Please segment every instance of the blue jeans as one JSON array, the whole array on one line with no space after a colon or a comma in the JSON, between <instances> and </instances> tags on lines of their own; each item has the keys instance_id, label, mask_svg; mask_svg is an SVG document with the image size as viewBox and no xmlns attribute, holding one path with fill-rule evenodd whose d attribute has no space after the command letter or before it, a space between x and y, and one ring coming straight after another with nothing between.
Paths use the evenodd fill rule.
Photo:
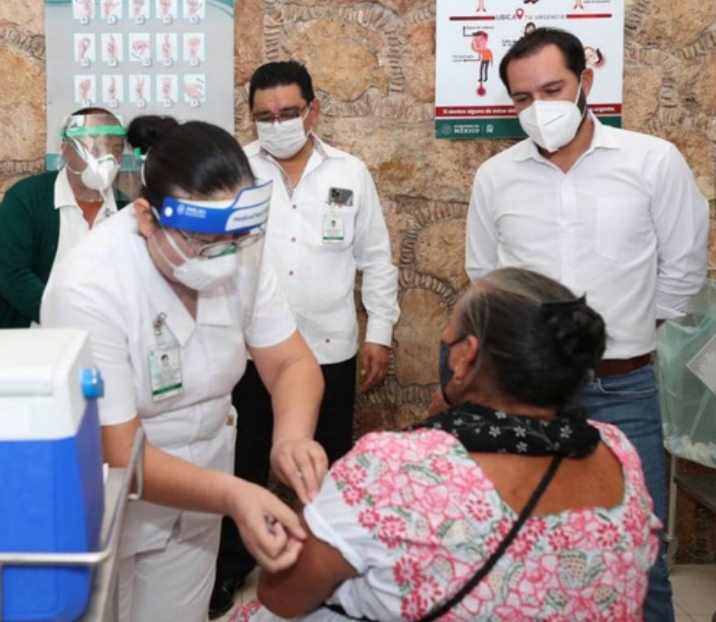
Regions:
<instances>
[{"instance_id":1,"label":"blue jeans","mask_svg":"<svg viewBox=\"0 0 716 622\"><path fill-rule=\"evenodd\" d=\"M630 373L602 378L590 377L581 395L582 401L590 418L615 425L624 433L635 447L641 460L647 488L652 497L655 515L664 523L666 519L667 505L666 467L664 453L661 417L653 366L647 365ZM660 551L657 561L650 571L648 590L644 606L644 622L674 621L671 586L665 556L665 545L660 531Z\"/></svg>"}]
</instances>

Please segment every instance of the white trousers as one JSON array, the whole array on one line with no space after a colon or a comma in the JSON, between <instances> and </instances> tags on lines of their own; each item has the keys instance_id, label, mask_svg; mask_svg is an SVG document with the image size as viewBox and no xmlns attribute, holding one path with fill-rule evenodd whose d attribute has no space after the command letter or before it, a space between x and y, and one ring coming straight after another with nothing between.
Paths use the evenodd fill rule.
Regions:
<instances>
[{"instance_id":1,"label":"white trousers","mask_svg":"<svg viewBox=\"0 0 716 622\"><path fill-rule=\"evenodd\" d=\"M119 561L117 591L118 589L119 622L206 622L208 618L208 608L215 575L215 567L220 535L220 523L217 519L216 526L208 529L189 539L179 541L176 534L172 535L164 549L139 553Z\"/></svg>"}]
</instances>

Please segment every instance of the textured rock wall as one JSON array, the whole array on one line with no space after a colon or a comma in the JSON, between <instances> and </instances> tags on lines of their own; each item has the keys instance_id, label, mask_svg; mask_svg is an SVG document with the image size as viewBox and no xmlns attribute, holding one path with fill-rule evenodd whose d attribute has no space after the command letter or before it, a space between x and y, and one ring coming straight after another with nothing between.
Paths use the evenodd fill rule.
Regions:
<instances>
[{"instance_id":1,"label":"textured rock wall","mask_svg":"<svg viewBox=\"0 0 716 622\"><path fill-rule=\"evenodd\" d=\"M434 93L434 2L430 0L385 0L378 2L353 2L349 0L236 0L236 132L243 144L255 137L247 111L247 82L254 69L265 60L295 58L308 64L324 106L319 131L324 138L364 159L375 177L390 231L394 260L400 269L401 319L395 331L395 346L389 376L384 385L359 397L357 431L401 427L420 416L437 379L438 336L450 309L468 283L463 270L463 234L468 195L475 169L483 160L510 145L509 141L440 141L433 139L432 105ZM716 201L716 2L699 0L626 0L624 127L662 136L676 143L685 155L713 209ZM43 8L41 0L0 1L0 101L0 193L23 175L42 170L45 139L45 94ZM707 542L715 542L712 516L685 503L679 522L692 533L709 534ZM678 552L682 560L715 561L714 547L711 543L706 553L695 539L688 539ZM711 218L711 265L716 264L716 232Z\"/></svg>"},{"instance_id":2,"label":"textured rock wall","mask_svg":"<svg viewBox=\"0 0 716 622\"><path fill-rule=\"evenodd\" d=\"M253 68L265 60L295 58L307 63L325 106L319 132L331 142L363 158L375 176L391 234L394 258L400 269L402 319L396 329L394 357L389 378L381 388L359 397L359 431L402 424L419 413L436 379L439 328L446 322L450 307L467 284L463 268L463 237L466 203L474 171L480 162L509 145L507 141L440 141L433 139L432 108L434 93L434 1L337 2L302 0L292 2L249 0L237 11L237 128L241 140L254 139L246 105L246 83ZM625 127L660 135L677 143L692 166L702 190L713 203L716 156L716 40L714 3L687 2L677 7L661 0L627 2Z\"/></svg>"}]
</instances>

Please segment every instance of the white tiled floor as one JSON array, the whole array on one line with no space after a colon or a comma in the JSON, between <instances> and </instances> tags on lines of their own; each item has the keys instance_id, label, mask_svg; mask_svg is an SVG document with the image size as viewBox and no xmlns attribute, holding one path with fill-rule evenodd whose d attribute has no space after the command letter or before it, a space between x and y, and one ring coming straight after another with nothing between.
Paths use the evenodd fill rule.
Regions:
<instances>
[{"instance_id":1,"label":"white tiled floor","mask_svg":"<svg viewBox=\"0 0 716 622\"><path fill-rule=\"evenodd\" d=\"M674 601L676 616L676 622L712 622L712 618L716 612L716 565L675 565L671 572L671 578L674 591Z\"/></svg>"},{"instance_id":2,"label":"white tiled floor","mask_svg":"<svg viewBox=\"0 0 716 622\"><path fill-rule=\"evenodd\" d=\"M676 622L712 622L712 617L716 612L716 565L675 565L671 572L671 576L674 593L674 603L676 615ZM236 598L236 606L254 598L256 588L257 574L256 570L248 579L246 584ZM224 616L217 622L228 622L231 614Z\"/></svg>"}]
</instances>

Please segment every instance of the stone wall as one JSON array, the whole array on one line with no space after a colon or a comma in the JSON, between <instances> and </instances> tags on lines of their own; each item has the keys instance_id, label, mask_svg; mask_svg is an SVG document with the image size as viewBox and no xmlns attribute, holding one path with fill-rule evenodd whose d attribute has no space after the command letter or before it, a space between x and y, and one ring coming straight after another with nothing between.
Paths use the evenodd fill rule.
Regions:
<instances>
[{"instance_id":1,"label":"stone wall","mask_svg":"<svg viewBox=\"0 0 716 622\"><path fill-rule=\"evenodd\" d=\"M390 232L394 259L400 270L401 319L395 331L394 352L388 378L382 386L358 397L357 432L400 427L420 417L437 380L438 337L452 306L468 283L463 268L465 215L472 178L479 163L510 145L509 141L435 141L432 117L434 90L435 13L433 0L384 0L380 2L353 2L349 0L236 0L236 135L243 144L256 137L247 110L247 84L252 71L264 61L294 58L307 63L324 106L319 133L330 142L364 159L375 177ZM661 136L676 143L692 166L701 189L711 202L711 265L716 264L716 247L713 214L716 197L716 3L700 0L626 0L624 127ZM43 6L41 0L0 1L0 100L0 193L22 176L41 170L45 143L45 88ZM685 503L678 523L693 533L710 534L697 545L683 544L678 554L682 560L715 561L713 516ZM703 541L711 543L704 554Z\"/></svg>"}]
</instances>

